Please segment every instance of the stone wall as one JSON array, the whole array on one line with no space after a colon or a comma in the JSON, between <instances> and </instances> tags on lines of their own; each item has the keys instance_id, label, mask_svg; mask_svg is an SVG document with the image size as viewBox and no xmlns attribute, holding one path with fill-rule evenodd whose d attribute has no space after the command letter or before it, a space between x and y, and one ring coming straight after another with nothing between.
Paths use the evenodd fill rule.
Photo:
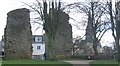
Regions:
<instances>
[{"instance_id":1,"label":"stone wall","mask_svg":"<svg viewBox=\"0 0 120 66\"><path fill-rule=\"evenodd\" d=\"M120 1L116 3L116 26L118 29L117 28L119 34L120 31L120 28L119 30L120 26L120 6L119 8L120 4ZM119 38L120 36L118 33Z\"/></svg>"},{"instance_id":2,"label":"stone wall","mask_svg":"<svg viewBox=\"0 0 120 66\"><path fill-rule=\"evenodd\" d=\"M54 46L55 50L56 58L61 58L68 57L72 55L72 49L73 45L72 38L72 27L70 23L69 25L69 15L64 12L60 11L59 12L59 20L57 32L55 38L54 42L55 40L55 45Z\"/></svg>"},{"instance_id":3,"label":"stone wall","mask_svg":"<svg viewBox=\"0 0 120 66\"><path fill-rule=\"evenodd\" d=\"M73 43L72 40L72 27L70 23L69 25L69 15L64 12L56 10L57 9L51 9L49 14L47 14L51 17L49 18L53 20L49 21L51 20L48 21L51 22L55 23L57 22L53 19L56 19L56 17L59 19L56 21L60 21L58 22L57 23L57 30L55 35L53 36L55 36L54 39L53 47L55 48L53 48L54 50L53 49L54 53L53 54L55 55L55 59L62 59L66 57L70 57L72 54ZM50 39L46 38L49 36L45 35L46 50L46 53L50 52L49 51L48 40ZM59 15L58 18L55 13L58 13L59 11ZM53 22L54 20L55 22ZM48 26L50 26L49 24Z\"/></svg>"},{"instance_id":4,"label":"stone wall","mask_svg":"<svg viewBox=\"0 0 120 66\"><path fill-rule=\"evenodd\" d=\"M116 3L116 44L118 52L118 58L117 58L119 62L120 60L120 1Z\"/></svg>"},{"instance_id":5,"label":"stone wall","mask_svg":"<svg viewBox=\"0 0 120 66\"><path fill-rule=\"evenodd\" d=\"M19 59L30 59L32 56L32 35L30 21L30 13L29 15L30 11L28 9L24 8L20 9L18 9L11 11L7 14L7 23L4 34L5 40L5 54L6 58Z\"/></svg>"}]
</instances>

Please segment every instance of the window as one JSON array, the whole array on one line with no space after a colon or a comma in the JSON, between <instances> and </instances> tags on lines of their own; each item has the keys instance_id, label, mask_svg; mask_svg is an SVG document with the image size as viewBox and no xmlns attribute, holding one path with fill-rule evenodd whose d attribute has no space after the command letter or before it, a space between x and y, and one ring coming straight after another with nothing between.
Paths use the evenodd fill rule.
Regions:
<instances>
[{"instance_id":1,"label":"window","mask_svg":"<svg viewBox=\"0 0 120 66\"><path fill-rule=\"evenodd\" d=\"M37 49L41 49L41 46L37 46Z\"/></svg>"},{"instance_id":2,"label":"window","mask_svg":"<svg viewBox=\"0 0 120 66\"><path fill-rule=\"evenodd\" d=\"M35 42L42 42L42 37L35 37Z\"/></svg>"}]
</instances>

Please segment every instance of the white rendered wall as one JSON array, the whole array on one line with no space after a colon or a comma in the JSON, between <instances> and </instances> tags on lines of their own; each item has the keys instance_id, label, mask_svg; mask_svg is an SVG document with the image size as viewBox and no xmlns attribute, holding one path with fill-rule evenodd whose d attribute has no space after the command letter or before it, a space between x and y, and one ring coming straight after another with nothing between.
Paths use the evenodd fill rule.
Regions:
<instances>
[{"instance_id":1,"label":"white rendered wall","mask_svg":"<svg viewBox=\"0 0 120 66\"><path fill-rule=\"evenodd\" d=\"M35 43L31 45L33 46L33 51L32 55L43 55L45 52L45 44L39 43ZM40 49L37 49L37 46L40 46Z\"/></svg>"}]
</instances>

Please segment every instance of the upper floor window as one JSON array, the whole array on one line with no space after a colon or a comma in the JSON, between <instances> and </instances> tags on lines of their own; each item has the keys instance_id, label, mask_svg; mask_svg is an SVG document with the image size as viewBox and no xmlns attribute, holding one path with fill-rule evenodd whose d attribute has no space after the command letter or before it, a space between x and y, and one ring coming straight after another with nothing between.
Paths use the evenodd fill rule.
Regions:
<instances>
[{"instance_id":1,"label":"upper floor window","mask_svg":"<svg viewBox=\"0 0 120 66\"><path fill-rule=\"evenodd\" d=\"M35 42L42 42L42 37L35 37Z\"/></svg>"}]
</instances>

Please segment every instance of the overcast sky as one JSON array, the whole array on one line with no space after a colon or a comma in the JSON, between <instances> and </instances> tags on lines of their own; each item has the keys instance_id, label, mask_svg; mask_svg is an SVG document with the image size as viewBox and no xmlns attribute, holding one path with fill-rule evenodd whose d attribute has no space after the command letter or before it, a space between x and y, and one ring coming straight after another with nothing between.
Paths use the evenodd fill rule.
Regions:
<instances>
[{"instance_id":1,"label":"overcast sky","mask_svg":"<svg viewBox=\"0 0 120 66\"><path fill-rule=\"evenodd\" d=\"M34 0L29 1L31 0L1 0L0 3L0 38L1 40L1 36L4 35L4 29L6 25L6 23L7 13L12 10L25 7L26 6L22 6L24 5L20 2L23 1L29 3L33 1Z\"/></svg>"},{"instance_id":2,"label":"overcast sky","mask_svg":"<svg viewBox=\"0 0 120 66\"><path fill-rule=\"evenodd\" d=\"M21 1L29 4L30 3L34 2L36 0L1 0L0 3L0 41L2 37L3 34L4 36L4 29L6 25L6 21L7 15L8 12L15 9L22 8L26 7L27 6L23 6L23 2L22 4ZM109 32L105 33L105 36L103 38L101 42L104 43L101 45L105 46L103 45L108 45L109 43L109 46L112 41L113 43L113 38L111 34L111 31L107 31ZM83 36L85 32L82 30L77 30L74 26L73 29L73 36L75 36L79 35ZM43 31L40 29L37 31L34 31L33 29L34 34L42 34L38 31ZM63 1L67 1L70 2L71 0L65 0ZM74 23L71 19L70 23ZM77 0L73 0L71 1L73 2ZM84 1L82 0L81 0L79 1ZM70 16L72 16L71 14Z\"/></svg>"}]
</instances>

